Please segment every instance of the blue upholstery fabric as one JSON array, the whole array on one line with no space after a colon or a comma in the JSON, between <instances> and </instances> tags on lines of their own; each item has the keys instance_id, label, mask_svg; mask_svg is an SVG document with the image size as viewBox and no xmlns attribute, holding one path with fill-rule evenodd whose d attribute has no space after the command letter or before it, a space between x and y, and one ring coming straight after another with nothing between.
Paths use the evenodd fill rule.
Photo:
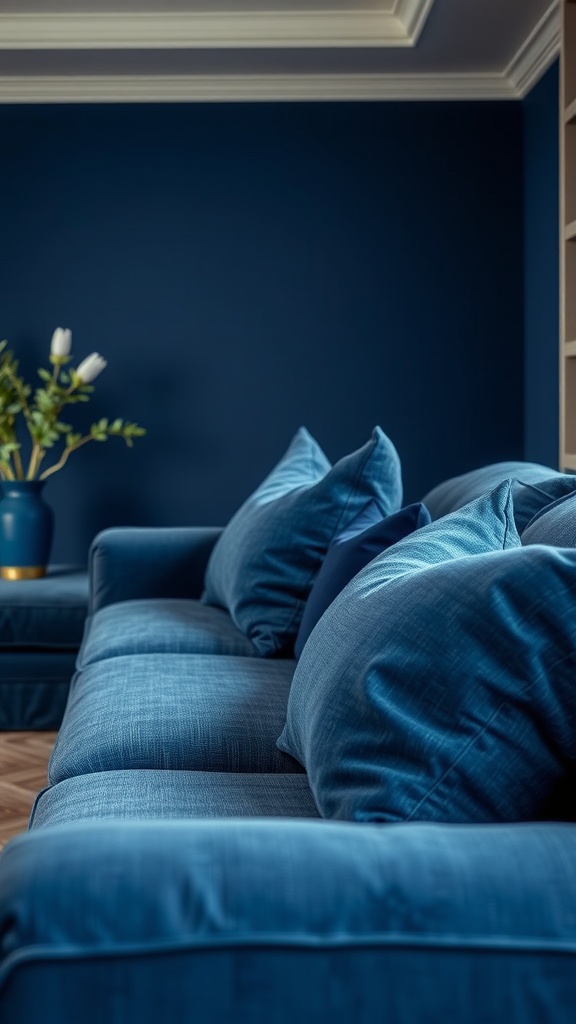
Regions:
<instances>
[{"instance_id":1,"label":"blue upholstery fabric","mask_svg":"<svg viewBox=\"0 0 576 1024\"><path fill-rule=\"evenodd\" d=\"M299 658L308 637L326 609L349 581L370 561L384 550L419 528L430 523L430 516L424 505L417 503L407 506L387 517L379 517L375 522L373 513L361 512L347 529L337 536L331 544L314 583L305 606L295 645L295 657ZM376 508L375 503L370 504Z\"/></svg>"},{"instance_id":2,"label":"blue upholstery fabric","mask_svg":"<svg viewBox=\"0 0 576 1024\"><path fill-rule=\"evenodd\" d=\"M89 555L89 567L91 582L91 600L90 609L92 613L109 604L141 598L163 598L198 599L202 593L206 566L212 549L222 530L214 527L152 528L139 528L123 527L104 530L93 541Z\"/></svg>"},{"instance_id":3,"label":"blue upholstery fabric","mask_svg":"<svg viewBox=\"0 0 576 1024\"><path fill-rule=\"evenodd\" d=\"M442 1021L472 1024L572 1024L576 1002L576 890L575 827L566 825L476 826L393 825L387 828L320 822L242 819L221 821L85 822L43 829L13 840L4 851L0 876L0 931L5 958L0 976L0 1003L5 1020L24 1024L99 1024L109 1020L155 1024L160 1020L216 1024L292 1024L297 1021L331 1024L430 1024Z\"/></svg>"},{"instance_id":4,"label":"blue upholstery fabric","mask_svg":"<svg viewBox=\"0 0 576 1024\"><path fill-rule=\"evenodd\" d=\"M30 826L32 830L83 821L120 819L125 820L249 817L319 817L305 774L279 773L254 773L157 769L99 771L67 779L42 791L37 798L32 812Z\"/></svg>"},{"instance_id":5,"label":"blue upholstery fabric","mask_svg":"<svg viewBox=\"0 0 576 1024\"><path fill-rule=\"evenodd\" d=\"M576 661L576 552L539 546L492 552L414 570L414 559L405 558L405 570L390 578L385 554L365 569L333 603L310 639L293 680L283 747L305 762L316 800L322 815L362 821L430 820L459 822L514 821L538 817L576 755L576 723L573 680Z\"/></svg>"},{"instance_id":6,"label":"blue upholstery fabric","mask_svg":"<svg viewBox=\"0 0 576 1024\"><path fill-rule=\"evenodd\" d=\"M66 704L70 683L74 673L75 651L31 651L13 650L0 652L0 730L53 730L59 728Z\"/></svg>"},{"instance_id":7,"label":"blue upholstery fabric","mask_svg":"<svg viewBox=\"0 0 576 1024\"><path fill-rule=\"evenodd\" d=\"M393 445L378 426L368 442L359 450L343 458L333 468L304 427L298 431L283 458L232 518L214 548L207 567L203 601L226 608L241 631L251 639L260 655L269 656L292 651L305 604L313 582L332 538L347 525L373 499L385 516L400 506L402 490L399 458Z\"/></svg>"},{"instance_id":8,"label":"blue upholstery fabric","mask_svg":"<svg viewBox=\"0 0 576 1024\"><path fill-rule=\"evenodd\" d=\"M546 492L538 497L534 492L526 491L526 509L523 502L517 499L516 504L516 525L520 534L528 522L543 504L547 504L563 493L576 487L576 478L539 464L514 461L508 461L485 466L443 482L426 494L422 499L434 520L460 508L481 495L490 491L507 478L516 478L526 485L535 484L546 481L547 485Z\"/></svg>"},{"instance_id":9,"label":"blue upholstery fabric","mask_svg":"<svg viewBox=\"0 0 576 1024\"><path fill-rule=\"evenodd\" d=\"M339 703L355 699L344 688L344 671L356 676L357 685L362 686L364 666L385 653L393 642L413 644L411 616L422 608L424 617L435 598L422 574L432 567L471 556L520 546L520 539L515 527L512 480L505 480L491 492L406 537L385 551L362 570L334 601L310 638L295 672L289 697L286 724L278 740L279 748L294 757L311 772L312 762L330 761L330 751L324 750L324 742L330 744L329 736L331 727L347 736L346 722L338 722ZM414 593L395 606L395 618L390 620L386 598L392 584L405 578L414 581ZM400 615L403 627L397 637L391 624ZM325 704L332 704L326 711L326 734L321 721ZM330 657L323 661L326 644L332 647ZM328 804L318 803L326 816L333 816L325 808ZM428 650L422 659L433 657Z\"/></svg>"},{"instance_id":10,"label":"blue upholstery fabric","mask_svg":"<svg viewBox=\"0 0 576 1024\"><path fill-rule=\"evenodd\" d=\"M513 481L514 506L516 527L521 536L531 521L544 509L561 497L567 495L573 495L576 491L576 476L571 474L557 474L556 476L540 481L532 483L525 482L518 478Z\"/></svg>"},{"instance_id":11,"label":"blue upholstery fabric","mask_svg":"<svg viewBox=\"0 0 576 1024\"><path fill-rule=\"evenodd\" d=\"M81 641L88 603L88 578L85 570L78 566L57 565L49 567L46 577L34 580L10 581L0 580L0 651L18 648L33 649L77 650Z\"/></svg>"},{"instance_id":12,"label":"blue upholstery fabric","mask_svg":"<svg viewBox=\"0 0 576 1024\"><path fill-rule=\"evenodd\" d=\"M197 600L165 599L152 599L132 600L100 608L86 623L85 637L78 655L78 668L82 669L94 663L108 658L133 654L152 654L177 653L217 655L241 655L254 656L257 652L252 644L233 623L228 613L221 609L207 606Z\"/></svg>"},{"instance_id":13,"label":"blue upholstery fabric","mask_svg":"<svg viewBox=\"0 0 576 1024\"><path fill-rule=\"evenodd\" d=\"M288 693L295 663L287 659L270 662L246 657L169 654L119 657L91 665L73 679L67 711L50 760L49 779L53 783L74 775L125 768L186 769L213 771L247 772L302 771L299 764L278 750L275 742L285 719Z\"/></svg>"},{"instance_id":14,"label":"blue upholstery fabric","mask_svg":"<svg viewBox=\"0 0 576 1024\"><path fill-rule=\"evenodd\" d=\"M576 494L570 493L559 498L541 510L530 522L522 534L521 539L523 545L544 544L561 547L576 548Z\"/></svg>"}]
</instances>

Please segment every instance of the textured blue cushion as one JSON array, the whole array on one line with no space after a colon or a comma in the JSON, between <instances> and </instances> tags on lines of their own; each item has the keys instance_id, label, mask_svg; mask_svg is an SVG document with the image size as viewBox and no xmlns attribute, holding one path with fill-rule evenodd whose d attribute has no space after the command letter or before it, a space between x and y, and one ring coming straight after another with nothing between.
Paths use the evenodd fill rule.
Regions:
<instances>
[{"instance_id":1,"label":"textured blue cushion","mask_svg":"<svg viewBox=\"0 0 576 1024\"><path fill-rule=\"evenodd\" d=\"M186 1022L197 1024L376 1024L573 1024L576 1001L576 888L575 827L566 825L484 826L393 825L386 827L330 822L238 819L218 821L96 821L42 828L11 841L0 860L0 930L3 956L0 974L0 1014L12 1024L76 1024Z\"/></svg>"},{"instance_id":2,"label":"textured blue cushion","mask_svg":"<svg viewBox=\"0 0 576 1024\"><path fill-rule=\"evenodd\" d=\"M319 817L305 774L287 773L198 771L163 769L129 769L98 772L66 779L44 790L36 797L29 828L35 829L90 820L179 819L241 817Z\"/></svg>"},{"instance_id":3,"label":"textured blue cushion","mask_svg":"<svg viewBox=\"0 0 576 1024\"><path fill-rule=\"evenodd\" d=\"M369 441L357 451L343 458L333 468L304 427L298 431L284 456L264 481L232 518L214 547L206 572L204 601L227 609L236 625L253 643L260 655L269 656L292 650L310 588L333 537L348 525L370 500L374 500L384 516L400 507L402 490L399 458L395 448L380 428L376 427Z\"/></svg>"},{"instance_id":4,"label":"textured blue cushion","mask_svg":"<svg viewBox=\"0 0 576 1024\"><path fill-rule=\"evenodd\" d=\"M90 665L108 658L133 654L173 654L240 655L255 656L257 652L252 644L240 631L223 609L206 606L198 600L157 598L130 600L102 607L87 620L84 639L78 655L78 668L82 669Z\"/></svg>"},{"instance_id":5,"label":"textured blue cushion","mask_svg":"<svg viewBox=\"0 0 576 1024\"><path fill-rule=\"evenodd\" d=\"M17 648L52 650L77 650L81 641L88 603L88 575L82 566L55 565L50 567L45 577L33 580L11 581L0 580L0 651Z\"/></svg>"},{"instance_id":6,"label":"textured blue cushion","mask_svg":"<svg viewBox=\"0 0 576 1024\"><path fill-rule=\"evenodd\" d=\"M430 522L430 515L423 504L417 503L408 506L386 517L381 516L375 503L371 502L367 509L362 511L353 521L348 528L338 535L331 544L317 576L306 604L295 644L295 657L299 658L308 637L326 609L349 581L371 560L394 543Z\"/></svg>"},{"instance_id":7,"label":"textured blue cushion","mask_svg":"<svg viewBox=\"0 0 576 1024\"><path fill-rule=\"evenodd\" d=\"M540 547L499 550L444 562L426 561L424 535L465 517L466 508L434 523L375 560L356 577L325 614L302 654L291 689L286 727L279 745L305 763L320 811L327 816L361 820L393 821L410 819L471 822L524 820L540 814L576 753L576 721L573 680L576 661L576 552ZM390 573L390 555L404 546L405 558L396 553Z\"/></svg>"},{"instance_id":8,"label":"textured blue cushion","mask_svg":"<svg viewBox=\"0 0 576 1024\"><path fill-rule=\"evenodd\" d=\"M576 548L576 494L568 493L545 507L531 520L521 536L522 545L543 544L561 547Z\"/></svg>"},{"instance_id":9,"label":"textured blue cushion","mask_svg":"<svg viewBox=\"0 0 576 1024\"><path fill-rule=\"evenodd\" d=\"M525 485L541 485L540 493L527 487L522 498L518 487L515 504L516 525L520 534L539 509L560 495L576 488L576 477L559 473L552 468L537 464L518 461L507 461L488 465L442 482L421 499L428 509L433 520L458 509L481 495L490 491L505 479L513 477Z\"/></svg>"},{"instance_id":10,"label":"textured blue cushion","mask_svg":"<svg viewBox=\"0 0 576 1024\"><path fill-rule=\"evenodd\" d=\"M270 661L257 658L175 654L148 654L114 658L91 665L73 679L67 710L49 764L49 779L53 783L74 775L118 769L150 768L242 772L302 771L299 764L277 750L276 739L285 719L288 692L296 662L287 659Z\"/></svg>"}]
</instances>

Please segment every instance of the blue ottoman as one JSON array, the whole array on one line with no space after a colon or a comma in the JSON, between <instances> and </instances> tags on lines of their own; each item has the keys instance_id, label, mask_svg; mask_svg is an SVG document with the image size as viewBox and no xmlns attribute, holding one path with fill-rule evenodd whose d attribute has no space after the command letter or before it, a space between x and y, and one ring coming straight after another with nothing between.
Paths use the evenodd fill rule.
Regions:
<instances>
[{"instance_id":1,"label":"blue ottoman","mask_svg":"<svg viewBox=\"0 0 576 1024\"><path fill-rule=\"evenodd\" d=\"M88 605L88 578L84 566L56 566L49 567L47 575L41 579L13 581L0 580L0 730L24 730L57 729L61 721L81 639Z\"/></svg>"}]
</instances>

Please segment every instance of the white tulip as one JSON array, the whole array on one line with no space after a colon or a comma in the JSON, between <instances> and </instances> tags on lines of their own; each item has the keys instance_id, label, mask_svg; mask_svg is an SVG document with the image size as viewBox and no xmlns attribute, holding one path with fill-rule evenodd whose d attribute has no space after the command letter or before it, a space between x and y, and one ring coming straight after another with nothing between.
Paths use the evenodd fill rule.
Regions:
<instances>
[{"instance_id":1,"label":"white tulip","mask_svg":"<svg viewBox=\"0 0 576 1024\"><path fill-rule=\"evenodd\" d=\"M75 371L75 375L82 383L87 384L94 380L107 366L107 361L102 358L98 353L94 352L84 359Z\"/></svg>"},{"instance_id":2,"label":"white tulip","mask_svg":"<svg viewBox=\"0 0 576 1024\"><path fill-rule=\"evenodd\" d=\"M72 338L72 334L71 330L57 327L53 334L51 342L51 355L58 357L65 357L69 355L71 348Z\"/></svg>"}]
</instances>

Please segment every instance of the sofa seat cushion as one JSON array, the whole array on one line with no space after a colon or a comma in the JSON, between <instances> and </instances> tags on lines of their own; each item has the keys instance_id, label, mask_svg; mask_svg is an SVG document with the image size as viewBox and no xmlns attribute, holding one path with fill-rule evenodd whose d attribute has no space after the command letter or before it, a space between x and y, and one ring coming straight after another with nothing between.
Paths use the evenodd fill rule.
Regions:
<instances>
[{"instance_id":1,"label":"sofa seat cushion","mask_svg":"<svg viewBox=\"0 0 576 1024\"><path fill-rule=\"evenodd\" d=\"M104 821L72 823L34 831L13 840L4 851L0 876L0 929L6 954L1 976L5 1020L27 1022L180 1021L289 1024L293 1022L453 1024L572 1024L576 999L576 866L573 825L455 827L411 824L383 827L309 821L231 819L220 821Z\"/></svg>"},{"instance_id":2,"label":"sofa seat cushion","mask_svg":"<svg viewBox=\"0 0 576 1024\"><path fill-rule=\"evenodd\" d=\"M82 669L93 663L107 658L135 654L161 654L172 653L193 654L252 655L256 653L252 644L234 624L226 611L205 605L198 600L176 599L136 599L106 606L95 613L87 621L84 639L78 657L78 668Z\"/></svg>"},{"instance_id":3,"label":"sofa seat cushion","mask_svg":"<svg viewBox=\"0 0 576 1024\"><path fill-rule=\"evenodd\" d=\"M63 565L50 567L46 576L35 580L10 581L0 580L0 651L13 650L39 650L76 651L81 644L88 603L88 578L84 567Z\"/></svg>"},{"instance_id":4,"label":"sofa seat cushion","mask_svg":"<svg viewBox=\"0 0 576 1024\"><path fill-rule=\"evenodd\" d=\"M285 719L288 694L296 662L284 660L270 662L246 657L167 654L122 656L93 664L73 678L66 714L48 767L51 784L68 777L107 770L147 768L242 772L304 771L294 759L278 750L275 742Z\"/></svg>"},{"instance_id":5,"label":"sofa seat cushion","mask_svg":"<svg viewBox=\"0 0 576 1024\"><path fill-rule=\"evenodd\" d=\"M257 773L141 769L98 772L65 780L42 791L37 797L31 817L30 828L35 829L79 821L121 819L172 819L250 817L320 817L305 775L279 772Z\"/></svg>"}]
</instances>

